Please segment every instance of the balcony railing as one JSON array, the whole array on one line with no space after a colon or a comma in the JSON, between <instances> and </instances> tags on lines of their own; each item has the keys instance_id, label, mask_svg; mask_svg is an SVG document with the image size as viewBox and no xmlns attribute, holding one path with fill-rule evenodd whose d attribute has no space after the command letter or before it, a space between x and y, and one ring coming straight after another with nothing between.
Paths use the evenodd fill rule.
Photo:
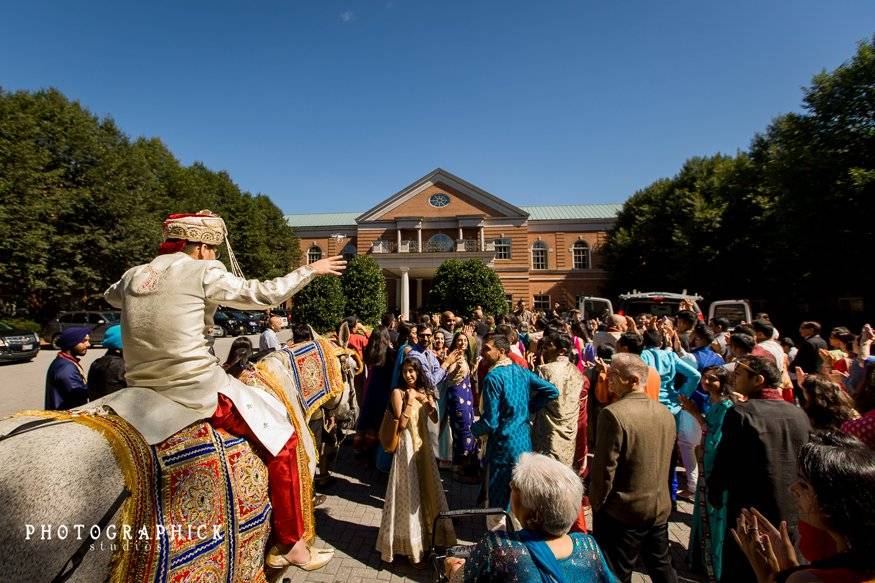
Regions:
<instances>
[{"instance_id":1,"label":"balcony railing","mask_svg":"<svg viewBox=\"0 0 875 583\"><path fill-rule=\"evenodd\" d=\"M383 240L379 240L372 243L372 252L376 254L405 253L441 253L464 252L495 252L495 242L487 242L483 247L478 239L463 239L461 240L455 240L455 248L448 248L444 245L424 243L424 249L420 251L418 241L412 240L402 240L399 247L398 242Z\"/></svg>"}]
</instances>

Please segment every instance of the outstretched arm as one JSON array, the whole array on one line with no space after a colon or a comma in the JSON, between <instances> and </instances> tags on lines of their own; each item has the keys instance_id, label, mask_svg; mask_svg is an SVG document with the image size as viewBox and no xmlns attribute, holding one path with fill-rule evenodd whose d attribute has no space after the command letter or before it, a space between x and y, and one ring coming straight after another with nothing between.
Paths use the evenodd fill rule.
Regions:
<instances>
[{"instance_id":1,"label":"outstretched arm","mask_svg":"<svg viewBox=\"0 0 875 583\"><path fill-rule=\"evenodd\" d=\"M341 255L324 259L299 268L284 276L267 281L247 280L236 276L227 271L224 265L217 261L213 261L211 266L206 271L203 284L206 298L215 303L238 309L261 309L277 305L288 299L309 283L315 276L324 274L339 275L345 268L346 264Z\"/></svg>"}]
</instances>

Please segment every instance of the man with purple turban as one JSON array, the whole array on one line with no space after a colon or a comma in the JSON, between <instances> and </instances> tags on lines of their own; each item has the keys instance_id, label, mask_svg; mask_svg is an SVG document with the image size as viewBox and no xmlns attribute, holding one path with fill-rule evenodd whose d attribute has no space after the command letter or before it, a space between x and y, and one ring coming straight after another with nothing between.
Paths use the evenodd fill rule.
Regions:
<instances>
[{"instance_id":1,"label":"man with purple turban","mask_svg":"<svg viewBox=\"0 0 875 583\"><path fill-rule=\"evenodd\" d=\"M85 373L80 363L80 358L85 355L90 345L90 327L75 327L63 330L58 338L57 345L61 349L48 369L46 377L45 410L67 410L88 403L88 393Z\"/></svg>"}]
</instances>

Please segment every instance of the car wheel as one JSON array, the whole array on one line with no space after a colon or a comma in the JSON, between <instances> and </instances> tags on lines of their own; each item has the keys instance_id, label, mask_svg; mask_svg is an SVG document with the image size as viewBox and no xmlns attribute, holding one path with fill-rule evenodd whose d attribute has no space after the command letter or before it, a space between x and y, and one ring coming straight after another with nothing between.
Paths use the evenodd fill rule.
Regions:
<instances>
[{"instance_id":1,"label":"car wheel","mask_svg":"<svg viewBox=\"0 0 875 583\"><path fill-rule=\"evenodd\" d=\"M61 349L58 345L59 337L60 339L60 335L61 334L57 333L52 336L51 341L52 346L57 349Z\"/></svg>"}]
</instances>

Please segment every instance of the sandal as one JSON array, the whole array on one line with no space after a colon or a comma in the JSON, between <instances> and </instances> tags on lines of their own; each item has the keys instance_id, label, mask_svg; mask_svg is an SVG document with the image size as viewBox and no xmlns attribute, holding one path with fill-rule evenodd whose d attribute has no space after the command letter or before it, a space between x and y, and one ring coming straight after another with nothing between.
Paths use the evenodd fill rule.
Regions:
<instances>
[{"instance_id":1,"label":"sandal","mask_svg":"<svg viewBox=\"0 0 875 583\"><path fill-rule=\"evenodd\" d=\"M307 547L311 558L307 563L303 564L293 563L286 558L284 553L280 552L277 546L273 546L270 550L265 560L265 564L272 569L285 569L291 566L297 567L306 571L311 571L319 569L325 566L334 556L334 549L318 549L314 547Z\"/></svg>"}]
</instances>

